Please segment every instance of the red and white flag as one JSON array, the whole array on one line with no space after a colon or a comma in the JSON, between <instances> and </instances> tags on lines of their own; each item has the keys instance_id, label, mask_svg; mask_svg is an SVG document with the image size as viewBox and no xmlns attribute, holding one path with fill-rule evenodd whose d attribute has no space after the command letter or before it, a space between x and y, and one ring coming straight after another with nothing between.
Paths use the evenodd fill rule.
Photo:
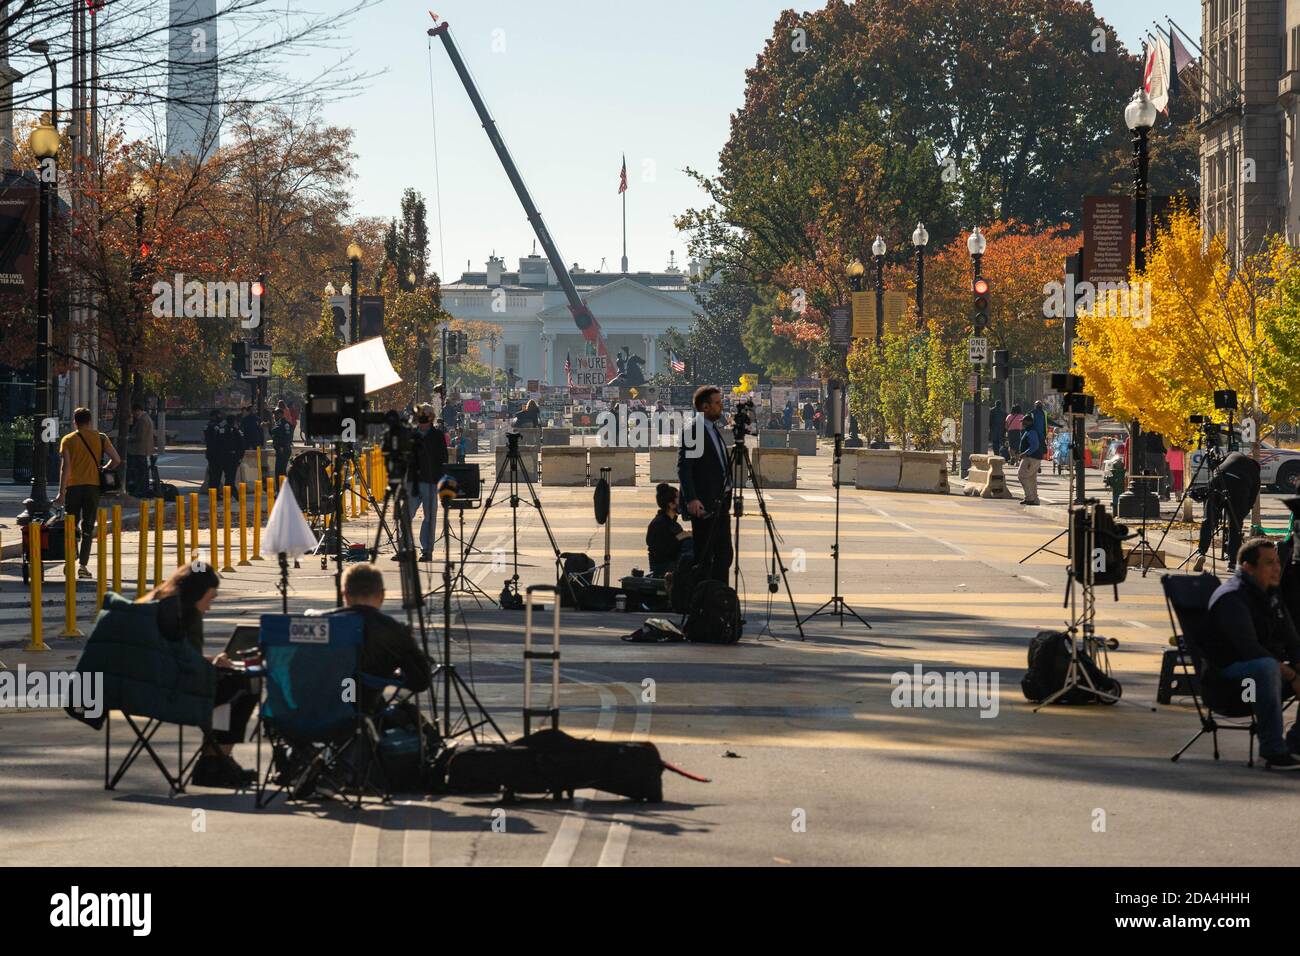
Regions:
<instances>
[{"instance_id":1,"label":"red and white flag","mask_svg":"<svg viewBox=\"0 0 1300 956\"><path fill-rule=\"evenodd\" d=\"M620 181L618 193L622 194L627 191L628 185L626 159L624 154L620 176Z\"/></svg>"},{"instance_id":2,"label":"red and white flag","mask_svg":"<svg viewBox=\"0 0 1300 956\"><path fill-rule=\"evenodd\" d=\"M1144 74L1144 88L1152 102L1160 112L1167 114L1171 77L1171 57L1169 44L1163 34L1157 33L1155 43L1149 48L1146 59Z\"/></svg>"}]
</instances>

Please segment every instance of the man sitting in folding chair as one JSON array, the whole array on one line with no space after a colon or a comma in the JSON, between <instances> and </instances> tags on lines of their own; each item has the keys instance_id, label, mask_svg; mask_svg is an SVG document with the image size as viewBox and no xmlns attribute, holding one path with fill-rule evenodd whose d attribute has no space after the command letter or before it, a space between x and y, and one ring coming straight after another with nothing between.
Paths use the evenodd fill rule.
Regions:
<instances>
[{"instance_id":1,"label":"man sitting in folding chair","mask_svg":"<svg viewBox=\"0 0 1300 956\"><path fill-rule=\"evenodd\" d=\"M1258 727L1260 752L1270 770L1300 770L1300 721L1283 737L1283 701L1293 694L1300 695L1300 637L1277 592L1283 570L1275 542L1265 538L1253 538L1242 545L1237 555L1238 567L1232 578L1220 585L1209 601L1209 622L1204 637L1204 653L1219 677L1242 684L1243 700L1251 701Z\"/></svg>"}]
</instances>

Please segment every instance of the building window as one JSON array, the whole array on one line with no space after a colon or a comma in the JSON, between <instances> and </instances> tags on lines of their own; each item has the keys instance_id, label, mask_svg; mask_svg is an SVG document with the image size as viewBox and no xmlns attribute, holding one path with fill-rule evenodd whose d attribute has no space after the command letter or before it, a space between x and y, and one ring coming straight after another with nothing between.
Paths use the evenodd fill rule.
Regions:
<instances>
[{"instance_id":1,"label":"building window","mask_svg":"<svg viewBox=\"0 0 1300 956\"><path fill-rule=\"evenodd\" d=\"M516 373L520 373L520 346L507 344L504 351L506 368L514 369Z\"/></svg>"}]
</instances>

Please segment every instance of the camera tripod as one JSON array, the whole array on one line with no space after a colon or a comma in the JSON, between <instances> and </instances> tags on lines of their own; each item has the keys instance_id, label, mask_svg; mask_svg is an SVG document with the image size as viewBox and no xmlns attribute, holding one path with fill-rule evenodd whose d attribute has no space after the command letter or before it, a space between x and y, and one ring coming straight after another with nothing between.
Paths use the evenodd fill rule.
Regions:
<instances>
[{"instance_id":1,"label":"camera tripod","mask_svg":"<svg viewBox=\"0 0 1300 956\"><path fill-rule=\"evenodd\" d=\"M387 539L389 546L397 551L397 543L392 532L386 522L380 503L376 500L364 469L360 467L355 444L344 451L341 458L336 457L334 469L341 473L345 470L342 465L350 464L353 475L357 478L358 487L357 494L368 503L378 516L378 525ZM379 553L380 538L377 533L375 544L370 553L372 558ZM342 499L342 493L340 493L340 503Z\"/></svg>"},{"instance_id":2,"label":"camera tripod","mask_svg":"<svg viewBox=\"0 0 1300 956\"><path fill-rule=\"evenodd\" d=\"M460 563L463 576L468 554L474 550L476 541L489 511L497 503L496 495L504 479L508 483L511 523L513 573L503 587L497 602L502 609L523 610L523 600L519 591L519 546L518 509L521 502L519 483L521 475L529 491L530 501L526 501L538 514L554 555L556 566L556 581L560 580L562 569L561 552L536 491L533 481L519 451L519 432L507 433L507 452L498 469L490 492L483 500L483 507L469 539L465 544L464 555ZM449 550L449 543L444 547Z\"/></svg>"},{"instance_id":3,"label":"camera tripod","mask_svg":"<svg viewBox=\"0 0 1300 956\"><path fill-rule=\"evenodd\" d=\"M1140 554L1140 562L1142 570L1142 576L1145 578L1151 567L1155 566L1157 561L1163 569L1164 561L1159 555L1158 548L1152 548L1147 537L1147 508L1143 507L1141 511L1138 540L1124 557L1127 562L1134 554ZM1160 481L1160 475L1130 475L1130 483L1136 481Z\"/></svg>"},{"instance_id":4,"label":"camera tripod","mask_svg":"<svg viewBox=\"0 0 1300 956\"><path fill-rule=\"evenodd\" d=\"M485 598L491 603L495 603L491 597L471 578L465 572L467 557L471 550L464 537L464 515L465 511L479 506L479 501L457 498L453 500L441 502L441 507L444 511L448 509L454 510L458 513L459 533L450 535L459 542L460 560L451 585L453 594L468 594L474 598L478 607L483 606L480 598ZM427 598L439 594L444 590L444 584L440 584L426 595ZM482 553L480 548L472 548L474 552ZM445 535L438 535L440 540Z\"/></svg>"},{"instance_id":5,"label":"camera tripod","mask_svg":"<svg viewBox=\"0 0 1300 956\"><path fill-rule=\"evenodd\" d=\"M1226 497L1226 489L1214 487L1214 472L1222 462L1217 443L1205 449L1203 432L1198 436L1197 451L1206 450L1176 503L1174 512L1164 527L1156 549L1162 545L1182 510L1184 501L1191 495L1201 471L1208 463L1211 476L1206 488L1206 497L1219 496L1219 506L1215 513L1215 530L1210 534L1211 552L1207 555L1198 544L1177 567L1179 571L1195 559L1202 567L1205 558L1210 557L1212 569L1217 571L1217 558L1212 545L1215 535L1226 541L1226 520L1230 520L1231 507Z\"/></svg>"},{"instance_id":6,"label":"camera tripod","mask_svg":"<svg viewBox=\"0 0 1300 956\"><path fill-rule=\"evenodd\" d=\"M841 477L840 473L843 442L843 436L838 431L834 437L834 448L832 466L833 483L835 490L835 521L834 542L831 549L833 564L833 596L804 618L800 625L823 613L839 618L840 627L844 627L844 616L846 612L870 630L872 626L841 596L839 590Z\"/></svg>"}]
</instances>

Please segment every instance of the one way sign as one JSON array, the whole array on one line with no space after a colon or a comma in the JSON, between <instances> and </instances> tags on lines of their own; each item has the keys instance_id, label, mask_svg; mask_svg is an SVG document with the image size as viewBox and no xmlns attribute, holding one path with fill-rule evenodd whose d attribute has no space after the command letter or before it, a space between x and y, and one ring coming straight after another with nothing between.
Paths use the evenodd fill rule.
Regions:
<instances>
[{"instance_id":1,"label":"one way sign","mask_svg":"<svg viewBox=\"0 0 1300 956\"><path fill-rule=\"evenodd\" d=\"M971 364L975 364L982 365L987 363L988 349L988 339L985 337L973 337L968 340L968 346L969 360Z\"/></svg>"}]
</instances>

